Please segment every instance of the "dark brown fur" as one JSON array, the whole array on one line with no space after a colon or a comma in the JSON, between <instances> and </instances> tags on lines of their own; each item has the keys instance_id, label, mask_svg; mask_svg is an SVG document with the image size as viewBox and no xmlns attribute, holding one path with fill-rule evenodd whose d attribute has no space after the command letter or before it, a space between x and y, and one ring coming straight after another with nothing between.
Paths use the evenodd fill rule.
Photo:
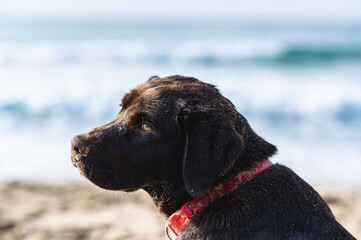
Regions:
<instances>
[{"instance_id":1,"label":"dark brown fur","mask_svg":"<svg viewBox=\"0 0 361 240\"><path fill-rule=\"evenodd\" d=\"M192 78L179 76L172 76L164 78L153 77L146 83L135 88L123 98L121 111L112 122L74 137L72 141L72 162L86 178L100 187L113 190L132 191L143 189L148 192L162 213L168 217L186 202L204 194L212 187L240 171L249 169L256 163L273 155L277 148L263 139L253 131L244 117L238 113L232 103L221 95L215 87ZM276 164L264 173L211 204L187 225L179 239L329 239L354 239L335 219L326 203L313 188L286 167Z\"/></svg>"}]
</instances>

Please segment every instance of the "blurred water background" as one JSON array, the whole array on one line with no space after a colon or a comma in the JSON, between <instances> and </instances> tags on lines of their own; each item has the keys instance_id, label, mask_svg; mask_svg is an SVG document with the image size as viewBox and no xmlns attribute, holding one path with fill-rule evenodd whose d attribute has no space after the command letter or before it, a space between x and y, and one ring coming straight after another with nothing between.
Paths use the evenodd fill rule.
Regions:
<instances>
[{"instance_id":1,"label":"blurred water background","mask_svg":"<svg viewBox=\"0 0 361 240\"><path fill-rule=\"evenodd\" d=\"M124 94L153 75L165 76L177 74L195 77L203 81L217 85L223 94L232 101L258 134L277 146L280 152L271 161L285 164L294 169L300 176L314 184L361 186L361 24L357 22L327 22L247 21L177 20L167 21L155 20L133 21L121 19L109 20L86 20L69 21L65 19L35 20L19 20L0 18L0 180L28 180L83 181L70 161L70 138L76 134L112 120L120 109L119 103Z\"/></svg>"}]
</instances>

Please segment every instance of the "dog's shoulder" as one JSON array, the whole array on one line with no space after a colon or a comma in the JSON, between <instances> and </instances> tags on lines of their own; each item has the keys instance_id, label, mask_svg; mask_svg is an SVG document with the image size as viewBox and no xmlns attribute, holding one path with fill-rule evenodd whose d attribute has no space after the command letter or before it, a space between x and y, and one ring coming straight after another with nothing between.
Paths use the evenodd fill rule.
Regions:
<instances>
[{"instance_id":1,"label":"dog's shoulder","mask_svg":"<svg viewBox=\"0 0 361 240\"><path fill-rule=\"evenodd\" d=\"M196 234L208 234L214 239L256 239L339 239L338 236L343 236L343 239L354 239L335 219L327 204L313 188L288 168L280 164L276 164L264 173L241 186L237 189L211 204L198 216L196 216L185 230L183 239L207 239L207 236L201 236Z\"/></svg>"}]
</instances>

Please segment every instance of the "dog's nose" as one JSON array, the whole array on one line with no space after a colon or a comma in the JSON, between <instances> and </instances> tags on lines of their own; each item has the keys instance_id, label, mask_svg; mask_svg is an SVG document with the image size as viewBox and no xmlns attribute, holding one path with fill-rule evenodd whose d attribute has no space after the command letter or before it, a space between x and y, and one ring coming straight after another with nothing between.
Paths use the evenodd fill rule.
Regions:
<instances>
[{"instance_id":1,"label":"dog's nose","mask_svg":"<svg viewBox=\"0 0 361 240\"><path fill-rule=\"evenodd\" d=\"M90 145L88 141L82 137L80 136L76 136L72 138L71 143L72 147L71 145L72 156L81 155L85 155L89 152L90 148Z\"/></svg>"}]
</instances>

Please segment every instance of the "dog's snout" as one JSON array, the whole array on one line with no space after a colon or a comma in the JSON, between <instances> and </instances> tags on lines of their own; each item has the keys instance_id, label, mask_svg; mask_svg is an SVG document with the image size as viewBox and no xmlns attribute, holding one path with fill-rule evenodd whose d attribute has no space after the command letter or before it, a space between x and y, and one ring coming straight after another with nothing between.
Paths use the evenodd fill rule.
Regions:
<instances>
[{"instance_id":1,"label":"dog's snout","mask_svg":"<svg viewBox=\"0 0 361 240\"><path fill-rule=\"evenodd\" d=\"M90 148L90 145L88 141L82 137L80 136L76 136L72 138L71 145L72 155L85 155L89 152Z\"/></svg>"}]
</instances>

